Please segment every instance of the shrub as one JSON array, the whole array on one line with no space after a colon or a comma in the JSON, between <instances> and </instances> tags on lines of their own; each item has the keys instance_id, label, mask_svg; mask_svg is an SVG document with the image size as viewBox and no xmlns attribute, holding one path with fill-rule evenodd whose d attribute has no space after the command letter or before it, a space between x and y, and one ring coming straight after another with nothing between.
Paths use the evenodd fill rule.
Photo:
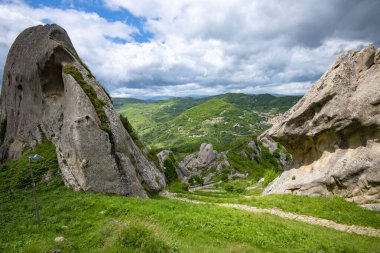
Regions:
<instances>
[{"instance_id":1,"label":"shrub","mask_svg":"<svg viewBox=\"0 0 380 253\"><path fill-rule=\"evenodd\" d=\"M224 185L224 189L228 192L230 192L243 193L245 190L245 186L242 184L238 182L229 182L231 183L227 183Z\"/></svg>"},{"instance_id":2,"label":"shrub","mask_svg":"<svg viewBox=\"0 0 380 253\"><path fill-rule=\"evenodd\" d=\"M178 179L178 176L176 170L176 162L174 157L172 153L170 153L168 157L165 160L163 164L164 168L164 173L169 183L172 182L173 182Z\"/></svg>"},{"instance_id":3,"label":"shrub","mask_svg":"<svg viewBox=\"0 0 380 253\"><path fill-rule=\"evenodd\" d=\"M197 175L193 175L195 176L191 176L188 180L189 184L193 186L196 185L203 185L204 182L203 178L202 178Z\"/></svg>"},{"instance_id":4,"label":"shrub","mask_svg":"<svg viewBox=\"0 0 380 253\"><path fill-rule=\"evenodd\" d=\"M224 185L224 190L226 190L228 192L233 192L234 190L234 185L232 183L228 183Z\"/></svg>"},{"instance_id":5,"label":"shrub","mask_svg":"<svg viewBox=\"0 0 380 253\"><path fill-rule=\"evenodd\" d=\"M221 173L223 174L227 174L228 176L231 172L231 169L229 168L222 168Z\"/></svg>"},{"instance_id":6,"label":"shrub","mask_svg":"<svg viewBox=\"0 0 380 253\"><path fill-rule=\"evenodd\" d=\"M220 179L225 182L228 181L228 174L221 174L221 175Z\"/></svg>"},{"instance_id":7,"label":"shrub","mask_svg":"<svg viewBox=\"0 0 380 253\"><path fill-rule=\"evenodd\" d=\"M279 174L279 172L274 169L269 169L265 171L264 175L264 179L265 179L262 185L264 187L265 187L276 178Z\"/></svg>"}]
</instances>

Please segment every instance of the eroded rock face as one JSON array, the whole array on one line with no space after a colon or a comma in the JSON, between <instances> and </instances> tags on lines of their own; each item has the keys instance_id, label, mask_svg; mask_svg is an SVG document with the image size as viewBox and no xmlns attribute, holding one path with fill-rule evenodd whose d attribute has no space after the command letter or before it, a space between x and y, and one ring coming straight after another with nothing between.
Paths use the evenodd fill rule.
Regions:
<instances>
[{"instance_id":1,"label":"eroded rock face","mask_svg":"<svg viewBox=\"0 0 380 253\"><path fill-rule=\"evenodd\" d=\"M271 128L268 132L273 139L283 145L292 154L294 161L294 167L286 171L265 189L265 193L291 193L315 195L340 195L357 202L380 201L380 50L376 50L373 46L369 46L358 52L350 51L340 56L329 70L316 82L305 96L283 116L283 120Z\"/></svg>"},{"instance_id":2,"label":"eroded rock face","mask_svg":"<svg viewBox=\"0 0 380 253\"><path fill-rule=\"evenodd\" d=\"M220 173L223 168L231 168L226 155L222 152L218 153L214 150L212 144L202 143L198 155L192 154L187 156L180 162L178 166L182 174L181 179L186 181L192 176L196 176L204 177L204 182L206 183L214 176Z\"/></svg>"},{"instance_id":3,"label":"eroded rock face","mask_svg":"<svg viewBox=\"0 0 380 253\"><path fill-rule=\"evenodd\" d=\"M65 30L56 25L48 25L28 28L19 35L10 50L5 66L1 97L0 122L1 145L0 150L2 160L19 157L25 148L31 148L41 141L43 134L55 144L59 163L63 179L66 185L78 190L93 192L100 192L147 197L146 190L159 191L165 184L165 177L134 143L114 109L109 97L79 58Z\"/></svg>"}]
</instances>

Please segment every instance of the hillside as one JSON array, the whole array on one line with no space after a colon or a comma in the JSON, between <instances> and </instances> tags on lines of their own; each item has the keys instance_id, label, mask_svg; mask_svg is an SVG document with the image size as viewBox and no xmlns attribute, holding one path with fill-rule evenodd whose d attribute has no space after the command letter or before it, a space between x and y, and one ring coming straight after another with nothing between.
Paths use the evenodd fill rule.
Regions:
<instances>
[{"instance_id":1,"label":"hillside","mask_svg":"<svg viewBox=\"0 0 380 253\"><path fill-rule=\"evenodd\" d=\"M378 252L380 244L378 238L343 232L299 221L285 219L271 214L255 213L218 206L215 204L201 205L156 196L148 200L137 199L128 197L102 194L87 194L73 191L64 187L59 175L57 158L52 144L46 140L32 152L39 152L46 158L33 164L36 174L38 198L41 217L41 226L36 225L34 208L28 175L28 155L33 153L29 150L19 159L7 162L0 167L0 252ZM327 218L342 224L379 228L379 214L361 208L340 198L293 196L258 196L260 190L242 193L216 193L198 192L193 194L182 191L182 197L214 203L242 203L249 206L258 206L262 208L280 208L285 211L316 217ZM49 170L52 177L47 182L46 174Z\"/></svg>"},{"instance_id":2,"label":"hillside","mask_svg":"<svg viewBox=\"0 0 380 253\"><path fill-rule=\"evenodd\" d=\"M268 94L256 95L252 95L230 93L221 95L198 99L190 98L176 98L154 102L145 102L141 100L120 98L113 98L114 106L120 114L127 117L142 139L147 145L154 149L170 148L177 153L190 153L199 149L199 145L204 142L212 143L217 150L225 150L229 144L237 139L251 137L259 134L270 126L267 121L270 118L287 110L297 102L300 98L299 96L292 96L276 97Z\"/></svg>"}]
</instances>

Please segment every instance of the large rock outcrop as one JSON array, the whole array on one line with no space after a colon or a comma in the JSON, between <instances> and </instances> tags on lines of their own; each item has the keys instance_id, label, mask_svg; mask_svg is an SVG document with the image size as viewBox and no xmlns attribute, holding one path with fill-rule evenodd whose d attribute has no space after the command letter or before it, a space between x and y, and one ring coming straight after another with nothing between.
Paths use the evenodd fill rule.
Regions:
<instances>
[{"instance_id":1,"label":"large rock outcrop","mask_svg":"<svg viewBox=\"0 0 380 253\"><path fill-rule=\"evenodd\" d=\"M291 193L315 195L340 195L357 202L380 201L380 50L376 50L373 46L369 46L360 51L350 51L340 56L329 70L315 83L304 97L283 116L283 120L271 128L268 132L273 139L285 146L288 151L293 155L294 167L286 171L266 188L264 193Z\"/></svg>"},{"instance_id":2,"label":"large rock outcrop","mask_svg":"<svg viewBox=\"0 0 380 253\"><path fill-rule=\"evenodd\" d=\"M185 176L181 176L181 180L187 181L195 176L202 178L204 178L204 182L207 183L215 176L221 173L224 168L232 169L224 152L219 153L215 151L212 144L202 143L198 154L191 154L187 156L180 162L178 166L181 172Z\"/></svg>"},{"instance_id":3,"label":"large rock outcrop","mask_svg":"<svg viewBox=\"0 0 380 253\"><path fill-rule=\"evenodd\" d=\"M135 144L113 107L110 98L78 56L65 30L55 24L28 28L19 35L9 51L4 71L4 76L1 95L0 124L1 145L0 150L2 160L15 158L21 155L24 149L33 147L40 142L44 134L55 145L62 176L66 185L78 190L147 197L147 191L159 191L165 184L165 177Z\"/></svg>"}]
</instances>

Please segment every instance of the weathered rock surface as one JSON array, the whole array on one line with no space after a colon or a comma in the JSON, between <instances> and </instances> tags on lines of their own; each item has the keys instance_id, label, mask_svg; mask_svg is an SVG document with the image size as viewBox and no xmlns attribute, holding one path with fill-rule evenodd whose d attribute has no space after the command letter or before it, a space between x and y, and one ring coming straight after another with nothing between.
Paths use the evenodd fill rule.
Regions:
<instances>
[{"instance_id":1,"label":"weathered rock surface","mask_svg":"<svg viewBox=\"0 0 380 253\"><path fill-rule=\"evenodd\" d=\"M96 80L79 58L65 30L56 25L47 25L28 28L19 35L10 50L5 66L1 97L0 120L0 134L1 140L0 155L2 160L15 158L21 155L25 148L32 148L42 140L44 134L55 145L62 176L66 185L78 190L93 192L100 192L147 197L147 193L143 186L152 191L159 191L165 184L165 177L135 144L114 109L110 99L102 87Z\"/></svg>"},{"instance_id":2,"label":"weathered rock surface","mask_svg":"<svg viewBox=\"0 0 380 253\"><path fill-rule=\"evenodd\" d=\"M283 116L283 120L271 128L268 132L273 139L283 145L293 155L294 167L286 171L266 188L264 193L290 193L316 195L340 195L357 202L363 203L373 201L380 201L380 49L376 51L373 46L369 46L360 51L350 51L340 56L329 70L316 82L305 96Z\"/></svg>"},{"instance_id":3,"label":"weathered rock surface","mask_svg":"<svg viewBox=\"0 0 380 253\"><path fill-rule=\"evenodd\" d=\"M185 176L182 180L188 180L192 176L197 176L204 177L204 183L208 182L211 178L221 172L222 168L231 168L226 156L223 152L219 153L214 150L212 144L203 143L200 147L200 151L199 151L198 155L192 154L185 157L184 160L179 163L179 167L182 172Z\"/></svg>"}]
</instances>

